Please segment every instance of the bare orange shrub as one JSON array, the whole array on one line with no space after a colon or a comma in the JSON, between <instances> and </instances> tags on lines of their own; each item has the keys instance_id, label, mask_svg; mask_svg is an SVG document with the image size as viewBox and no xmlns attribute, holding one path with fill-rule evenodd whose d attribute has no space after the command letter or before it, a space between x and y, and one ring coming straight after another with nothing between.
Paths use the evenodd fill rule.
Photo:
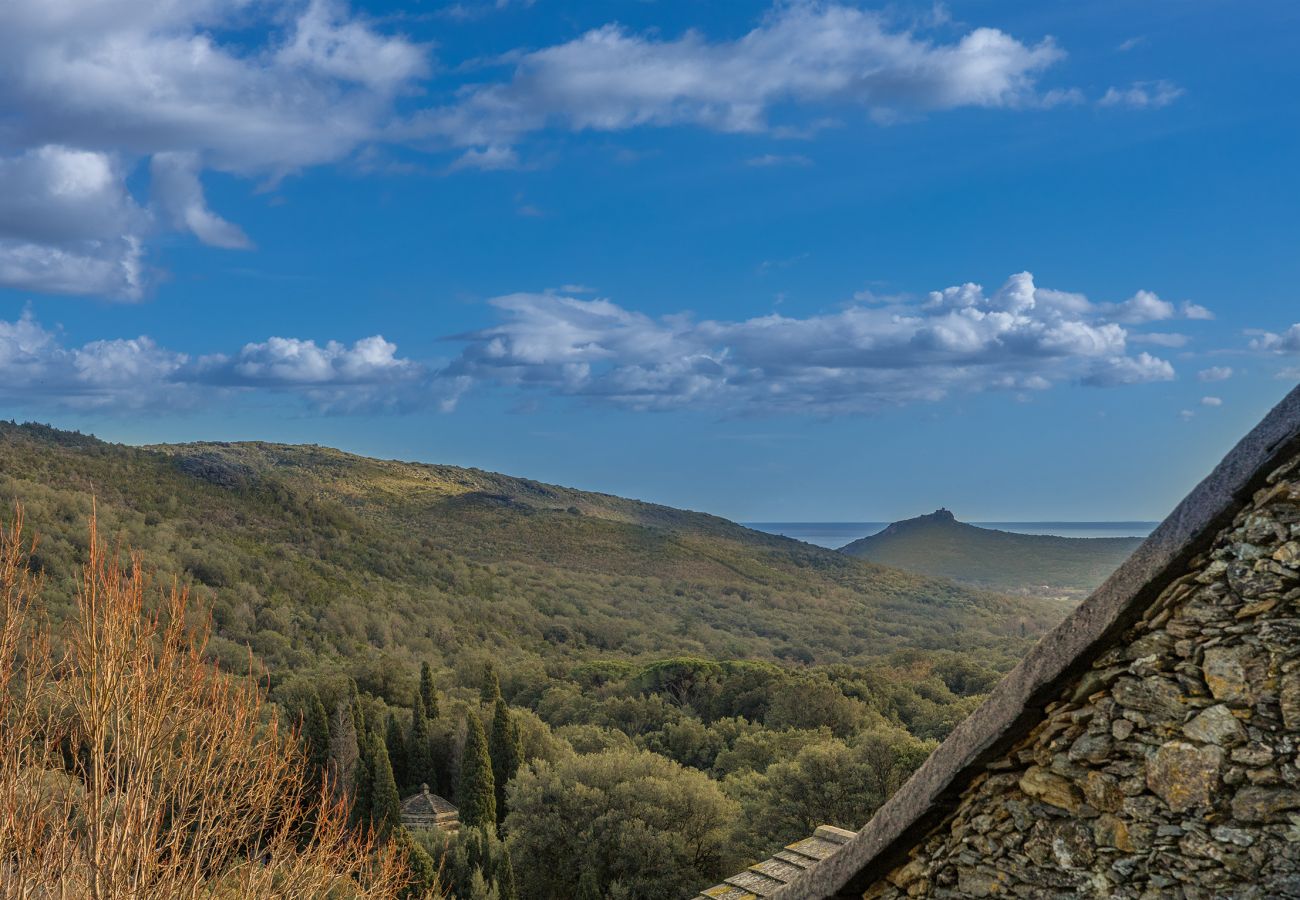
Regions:
<instances>
[{"instance_id":1,"label":"bare orange shrub","mask_svg":"<svg viewBox=\"0 0 1300 900\"><path fill-rule=\"evenodd\" d=\"M41 584L27 571L20 510L13 526L0 532L0 849L0 896L8 898L93 898L97 900L177 900L197 897L368 900L397 897L407 881L404 862L395 851L347 828L345 806L311 787L297 739L264 714L264 695L253 679L225 676L202 658L208 631L187 626L188 592L175 587L164 593L159 611L146 609L147 579L138 555L126 567L102 545L92 517L89 550L63 651L56 655L31 609Z\"/></svg>"}]
</instances>

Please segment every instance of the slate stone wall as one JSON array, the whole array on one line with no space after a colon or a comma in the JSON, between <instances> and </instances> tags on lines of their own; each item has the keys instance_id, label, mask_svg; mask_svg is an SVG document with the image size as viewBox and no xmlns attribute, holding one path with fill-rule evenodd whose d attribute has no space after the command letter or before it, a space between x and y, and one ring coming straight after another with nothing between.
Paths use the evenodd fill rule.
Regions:
<instances>
[{"instance_id":1,"label":"slate stone wall","mask_svg":"<svg viewBox=\"0 0 1300 900\"><path fill-rule=\"evenodd\" d=\"M1235 520L1146 611L1139 623L1046 707L1044 719L1024 740L973 780L952 815L912 850L909 861L867 890L867 898L935 897L1122 898L1300 897L1300 469L1299 457L1278 469Z\"/></svg>"}]
</instances>

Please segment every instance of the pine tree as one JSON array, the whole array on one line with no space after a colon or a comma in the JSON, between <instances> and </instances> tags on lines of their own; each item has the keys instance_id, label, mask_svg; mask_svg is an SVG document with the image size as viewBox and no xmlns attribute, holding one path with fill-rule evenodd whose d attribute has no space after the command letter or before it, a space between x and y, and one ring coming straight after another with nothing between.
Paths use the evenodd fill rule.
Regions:
<instances>
[{"instance_id":1,"label":"pine tree","mask_svg":"<svg viewBox=\"0 0 1300 900\"><path fill-rule=\"evenodd\" d=\"M482 700L486 703L494 703L502 697L501 693L499 679L494 666L490 662L485 666L485 673L484 680L481 691Z\"/></svg>"},{"instance_id":2,"label":"pine tree","mask_svg":"<svg viewBox=\"0 0 1300 900\"><path fill-rule=\"evenodd\" d=\"M328 716L318 695L313 695L311 702L307 705L302 726L302 736L305 747L305 754L310 765L313 778L319 779L325 771L329 761L330 747L330 734Z\"/></svg>"},{"instance_id":3,"label":"pine tree","mask_svg":"<svg viewBox=\"0 0 1300 900\"><path fill-rule=\"evenodd\" d=\"M505 700L498 697L495 704L491 738L491 757L494 780L497 822L503 821L507 812L505 792L507 782L516 774L522 759L522 753L518 741L518 731L514 728Z\"/></svg>"},{"instance_id":4,"label":"pine tree","mask_svg":"<svg viewBox=\"0 0 1300 900\"><path fill-rule=\"evenodd\" d=\"M377 735L372 735L370 764L372 780L370 818L377 833L385 838L401 826L401 806L397 787L384 740Z\"/></svg>"},{"instance_id":5,"label":"pine tree","mask_svg":"<svg viewBox=\"0 0 1300 900\"><path fill-rule=\"evenodd\" d=\"M492 766L486 736L477 715L471 712L467 716L467 737L462 760L458 794L461 824L466 826L496 827L496 800Z\"/></svg>"},{"instance_id":6,"label":"pine tree","mask_svg":"<svg viewBox=\"0 0 1300 900\"><path fill-rule=\"evenodd\" d=\"M440 713L438 699L431 668L427 661L421 664L419 688L426 715L429 719L437 719Z\"/></svg>"},{"instance_id":7,"label":"pine tree","mask_svg":"<svg viewBox=\"0 0 1300 900\"><path fill-rule=\"evenodd\" d=\"M411 726L407 737L406 748L407 763L406 767L407 787L412 792L420 789L421 784L437 784L433 765L429 725L420 694L417 690L413 698Z\"/></svg>"},{"instance_id":8,"label":"pine tree","mask_svg":"<svg viewBox=\"0 0 1300 900\"><path fill-rule=\"evenodd\" d=\"M327 767L327 776L330 782L332 799L337 802L354 794L354 776L360 753L351 706L346 700L340 700L336 707L334 719L330 730L329 753Z\"/></svg>"},{"instance_id":9,"label":"pine tree","mask_svg":"<svg viewBox=\"0 0 1300 900\"><path fill-rule=\"evenodd\" d=\"M390 713L388 717L385 738L385 743L393 774L396 784L404 789L408 787L406 739L402 728L394 714Z\"/></svg>"}]
</instances>

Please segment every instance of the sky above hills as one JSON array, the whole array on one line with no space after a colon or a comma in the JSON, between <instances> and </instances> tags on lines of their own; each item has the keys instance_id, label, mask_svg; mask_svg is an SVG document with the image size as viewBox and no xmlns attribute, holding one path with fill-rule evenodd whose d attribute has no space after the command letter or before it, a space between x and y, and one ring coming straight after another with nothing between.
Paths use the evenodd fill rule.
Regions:
<instances>
[{"instance_id":1,"label":"sky above hills","mask_svg":"<svg viewBox=\"0 0 1300 900\"><path fill-rule=\"evenodd\" d=\"M345 3L242 0L13 0L0 6L0 387L5 415L91 431L112 440L260 439L325 443L373 455L465 464L750 519L880 520L948 506L965 519L1158 519L1300 375L1297 64L1300 7L1264 2L917 3L498 0Z\"/></svg>"}]
</instances>

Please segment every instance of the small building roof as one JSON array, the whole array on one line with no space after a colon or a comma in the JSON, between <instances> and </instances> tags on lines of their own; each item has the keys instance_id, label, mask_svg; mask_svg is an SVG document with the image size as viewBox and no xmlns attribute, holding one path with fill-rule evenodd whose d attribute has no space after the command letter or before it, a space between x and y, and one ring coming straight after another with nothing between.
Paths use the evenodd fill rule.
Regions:
<instances>
[{"instance_id":1,"label":"small building roof","mask_svg":"<svg viewBox=\"0 0 1300 900\"><path fill-rule=\"evenodd\" d=\"M412 795L403 800L401 804L401 814L403 818L418 818L431 817L435 818L458 815L458 808L440 796L430 793L427 784L422 784L420 792Z\"/></svg>"}]
</instances>

